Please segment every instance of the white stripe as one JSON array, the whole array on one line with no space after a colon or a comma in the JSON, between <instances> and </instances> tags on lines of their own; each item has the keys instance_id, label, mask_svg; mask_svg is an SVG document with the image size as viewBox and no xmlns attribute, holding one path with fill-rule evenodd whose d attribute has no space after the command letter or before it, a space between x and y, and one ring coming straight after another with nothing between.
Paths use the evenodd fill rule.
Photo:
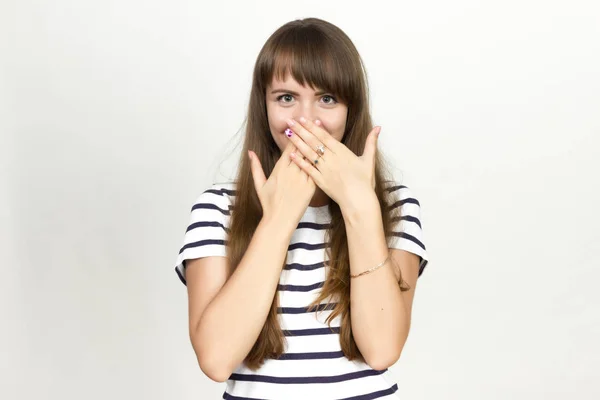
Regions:
<instances>
[{"instance_id":1,"label":"white stripe","mask_svg":"<svg viewBox=\"0 0 600 400\"><path fill-rule=\"evenodd\" d=\"M302 336L286 336L287 344L285 347L285 353L291 353L316 352L325 352L340 351L341 349L339 341L339 335L335 334L330 334L326 335Z\"/></svg>"},{"instance_id":2,"label":"white stripe","mask_svg":"<svg viewBox=\"0 0 600 400\"><path fill-rule=\"evenodd\" d=\"M325 376L349 373L369 369L368 365L359 361L349 361L343 357L335 359L303 360L281 360L267 359L261 368L260 375L285 377L314 376ZM242 364L235 372L245 374L249 374L254 373Z\"/></svg>"},{"instance_id":3,"label":"white stripe","mask_svg":"<svg viewBox=\"0 0 600 400\"><path fill-rule=\"evenodd\" d=\"M332 310L324 310L324 311L300 314L278 314L279 317L281 328L286 330L305 329L319 328L328 327L324 321L331 314ZM332 320L331 327L340 327L341 317L339 314Z\"/></svg>"}]
</instances>

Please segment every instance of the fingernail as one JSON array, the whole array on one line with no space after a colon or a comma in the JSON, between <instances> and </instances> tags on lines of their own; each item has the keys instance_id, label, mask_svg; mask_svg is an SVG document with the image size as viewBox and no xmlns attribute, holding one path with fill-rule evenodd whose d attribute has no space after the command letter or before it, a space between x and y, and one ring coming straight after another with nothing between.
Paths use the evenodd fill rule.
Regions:
<instances>
[{"instance_id":1,"label":"fingernail","mask_svg":"<svg viewBox=\"0 0 600 400\"><path fill-rule=\"evenodd\" d=\"M307 120L303 117L301 117L299 118L300 122L305 123L306 121Z\"/></svg>"},{"instance_id":2,"label":"fingernail","mask_svg":"<svg viewBox=\"0 0 600 400\"><path fill-rule=\"evenodd\" d=\"M294 126L295 122L294 123L293 119L286 119L287 124L290 126Z\"/></svg>"},{"instance_id":3,"label":"fingernail","mask_svg":"<svg viewBox=\"0 0 600 400\"><path fill-rule=\"evenodd\" d=\"M293 133L294 132L290 129L288 127L285 131L285 133L288 138L292 137Z\"/></svg>"}]
</instances>

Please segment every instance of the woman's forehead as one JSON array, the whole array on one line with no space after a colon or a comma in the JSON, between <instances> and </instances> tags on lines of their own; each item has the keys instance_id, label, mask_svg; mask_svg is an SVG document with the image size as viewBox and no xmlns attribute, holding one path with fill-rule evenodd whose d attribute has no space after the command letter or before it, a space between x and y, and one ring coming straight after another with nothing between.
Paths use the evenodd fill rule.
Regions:
<instances>
[{"instance_id":1,"label":"woman's forehead","mask_svg":"<svg viewBox=\"0 0 600 400\"><path fill-rule=\"evenodd\" d=\"M293 90L295 89L299 91L301 90L314 91L319 90L319 88L313 88L305 81L305 85L301 85L298 81L296 81L291 74L286 74L285 79L280 79L277 77L275 75L268 86L270 88L284 88Z\"/></svg>"}]
</instances>

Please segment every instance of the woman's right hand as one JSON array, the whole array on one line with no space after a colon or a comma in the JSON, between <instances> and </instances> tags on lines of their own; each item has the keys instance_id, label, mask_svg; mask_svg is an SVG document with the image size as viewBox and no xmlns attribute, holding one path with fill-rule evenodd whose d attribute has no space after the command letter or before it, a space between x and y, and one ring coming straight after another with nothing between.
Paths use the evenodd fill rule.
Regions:
<instances>
[{"instance_id":1,"label":"woman's right hand","mask_svg":"<svg viewBox=\"0 0 600 400\"><path fill-rule=\"evenodd\" d=\"M251 170L256 191L262 206L263 214L263 219L281 219L286 220L295 227L308 207L316 189L316 185L311 177L305 172L291 159L290 154L297 151L296 146L290 141L282 153L268 179L266 178L260 161L254 152L250 151L250 158Z\"/></svg>"}]
</instances>

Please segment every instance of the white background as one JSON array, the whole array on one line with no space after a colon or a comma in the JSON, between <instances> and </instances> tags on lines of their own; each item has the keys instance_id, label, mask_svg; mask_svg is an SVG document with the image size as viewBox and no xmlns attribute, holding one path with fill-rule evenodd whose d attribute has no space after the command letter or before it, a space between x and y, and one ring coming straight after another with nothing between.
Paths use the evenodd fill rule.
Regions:
<instances>
[{"instance_id":1,"label":"white background","mask_svg":"<svg viewBox=\"0 0 600 400\"><path fill-rule=\"evenodd\" d=\"M397 177L413 189L422 204L422 223L431 263L417 285L412 331L400 360L392 369L404 399L600 399L599 235L600 109L600 7L596 1L445 1L393 2L303 1L228 2L121 0L1 1L0 16L0 210L1 258L0 399L220 399L225 386L207 379L198 368L187 334L187 294L173 269L194 199L213 182L229 179L238 156L254 61L265 40L276 28L292 19L317 16L338 25L354 41L367 66L375 124L381 125L380 148L396 167Z\"/></svg>"}]
</instances>

